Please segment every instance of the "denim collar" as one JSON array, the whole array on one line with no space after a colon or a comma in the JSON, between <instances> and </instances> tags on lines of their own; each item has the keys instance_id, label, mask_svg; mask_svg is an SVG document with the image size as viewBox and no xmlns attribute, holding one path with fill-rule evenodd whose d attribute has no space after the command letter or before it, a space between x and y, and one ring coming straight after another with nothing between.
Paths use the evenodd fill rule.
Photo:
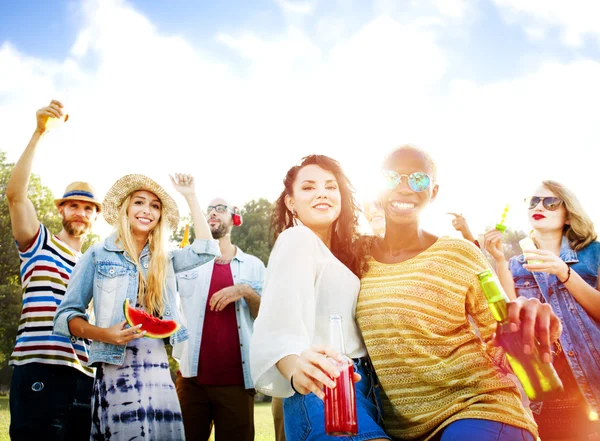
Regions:
<instances>
[{"instance_id":1,"label":"denim collar","mask_svg":"<svg viewBox=\"0 0 600 441\"><path fill-rule=\"evenodd\" d=\"M579 262L576 251L572 249L566 236L563 234L561 245L560 256L563 261L567 263L575 263Z\"/></svg>"},{"instance_id":2,"label":"denim collar","mask_svg":"<svg viewBox=\"0 0 600 441\"><path fill-rule=\"evenodd\" d=\"M561 241L560 258L566 263L575 263L579 262L576 251L572 249L568 240L564 234ZM525 263L525 259L523 253L517 257L517 261L521 263Z\"/></svg>"},{"instance_id":3,"label":"denim collar","mask_svg":"<svg viewBox=\"0 0 600 441\"><path fill-rule=\"evenodd\" d=\"M240 248L236 246L236 253L232 260L237 260L241 262L244 262L246 255Z\"/></svg>"},{"instance_id":4,"label":"denim collar","mask_svg":"<svg viewBox=\"0 0 600 441\"><path fill-rule=\"evenodd\" d=\"M104 247L107 251L114 252L119 252L124 253L124 256L129 260L133 262L130 257L121 246L117 244L117 233L113 232L105 239L104 243ZM139 260L141 260L145 257L150 254L149 248L149 244L147 242L139 256Z\"/></svg>"}]
</instances>

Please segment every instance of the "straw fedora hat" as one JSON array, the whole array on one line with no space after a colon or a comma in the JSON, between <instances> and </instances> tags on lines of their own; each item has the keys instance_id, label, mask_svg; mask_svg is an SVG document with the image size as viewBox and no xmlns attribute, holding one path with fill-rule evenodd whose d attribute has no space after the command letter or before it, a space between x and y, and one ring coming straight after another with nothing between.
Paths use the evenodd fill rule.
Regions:
<instances>
[{"instance_id":1,"label":"straw fedora hat","mask_svg":"<svg viewBox=\"0 0 600 441\"><path fill-rule=\"evenodd\" d=\"M176 203L161 186L151 179L142 174L130 174L122 177L110 188L105 197L102 204L103 208L103 215L105 219L111 226L115 226L118 220L119 209L126 197L135 191L142 190L148 191L156 195L162 203L162 215L168 223L169 227L174 231L177 229L179 222L179 211Z\"/></svg>"},{"instance_id":2,"label":"straw fedora hat","mask_svg":"<svg viewBox=\"0 0 600 441\"><path fill-rule=\"evenodd\" d=\"M100 201L96 199L96 193L94 188L87 182L78 181L72 183L67 186L64 193L62 198L55 199L54 202L57 208L63 203L68 200L74 200L91 202L97 206L98 212L100 212L102 208Z\"/></svg>"}]
</instances>

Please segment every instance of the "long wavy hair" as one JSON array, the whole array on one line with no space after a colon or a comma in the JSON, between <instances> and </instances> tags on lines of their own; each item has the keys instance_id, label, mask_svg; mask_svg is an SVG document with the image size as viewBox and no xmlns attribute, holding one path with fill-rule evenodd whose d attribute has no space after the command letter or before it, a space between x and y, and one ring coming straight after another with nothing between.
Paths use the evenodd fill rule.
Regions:
<instances>
[{"instance_id":1,"label":"long wavy hair","mask_svg":"<svg viewBox=\"0 0 600 441\"><path fill-rule=\"evenodd\" d=\"M566 218L570 223L564 226L563 233L567 238L572 249L578 251L597 239L597 234L593 222L584 210L582 205L573 192L562 184L552 180L543 180L542 185L553 193L563 201L567 214Z\"/></svg>"},{"instance_id":2,"label":"long wavy hair","mask_svg":"<svg viewBox=\"0 0 600 441\"><path fill-rule=\"evenodd\" d=\"M271 217L271 232L274 241L285 230L294 226L294 217L285 204L286 195L293 196L293 186L299 172L304 166L315 165L334 174L338 185L341 197L341 210L337 219L333 223L330 251L355 274L360 278L363 272L363 258L361 250L356 246L356 242L359 237L358 228L358 216L360 212L359 206L355 199L353 186L337 161L325 155L310 155L303 158L299 165L296 165L289 169L283 181L284 188L274 205Z\"/></svg>"},{"instance_id":3,"label":"long wavy hair","mask_svg":"<svg viewBox=\"0 0 600 441\"><path fill-rule=\"evenodd\" d=\"M161 216L157 224L149 234L148 238L150 254L150 260L146 278L142 270L132 232L132 228L127 213L133 191L125 199L119 209L119 216L116 228L117 232L117 244L119 242L138 268L138 300L149 313L158 317L162 316L164 307L163 292L166 288L166 284L168 264L168 254L166 241L169 236L169 231L167 223L164 219L161 206Z\"/></svg>"}]
</instances>

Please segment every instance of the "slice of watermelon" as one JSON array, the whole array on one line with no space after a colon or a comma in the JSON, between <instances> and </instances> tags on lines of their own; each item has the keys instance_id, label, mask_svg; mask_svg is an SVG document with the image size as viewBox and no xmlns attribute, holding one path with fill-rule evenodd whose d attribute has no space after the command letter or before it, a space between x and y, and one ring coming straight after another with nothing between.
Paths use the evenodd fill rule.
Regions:
<instances>
[{"instance_id":1,"label":"slice of watermelon","mask_svg":"<svg viewBox=\"0 0 600 441\"><path fill-rule=\"evenodd\" d=\"M178 330L180 326L174 320L162 320L156 317L154 317L145 311L132 307L129 303L129 299L126 299L123 304L124 313L127 323L132 327L140 324L143 326L139 329L146 332L145 337L160 339L165 338L170 336Z\"/></svg>"}]
</instances>

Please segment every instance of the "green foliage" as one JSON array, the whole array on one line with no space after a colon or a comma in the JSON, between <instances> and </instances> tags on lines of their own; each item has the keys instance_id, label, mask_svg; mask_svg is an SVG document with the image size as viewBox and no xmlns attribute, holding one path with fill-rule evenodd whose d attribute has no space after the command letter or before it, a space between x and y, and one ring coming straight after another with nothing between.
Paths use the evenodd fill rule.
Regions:
<instances>
[{"instance_id":1,"label":"green foliage","mask_svg":"<svg viewBox=\"0 0 600 441\"><path fill-rule=\"evenodd\" d=\"M241 211L243 218L243 223L241 227L233 229L232 236L232 242L241 248L244 252L255 256L262 260L266 266L271 249L272 237L270 233L270 224L272 205L268 200L261 198L257 200L252 200L245 204Z\"/></svg>"},{"instance_id":2,"label":"green foliage","mask_svg":"<svg viewBox=\"0 0 600 441\"><path fill-rule=\"evenodd\" d=\"M271 243L270 224L272 205L268 200L261 198L257 200L252 200L245 204L241 211L243 222L242 226L233 228L231 242L240 247L244 252L258 257L266 266L271 249ZM185 226L185 224L190 224L190 232L189 239L192 243L195 237L195 233L190 216L182 217L180 224L183 226L173 233L170 240L175 244L179 244L183 238Z\"/></svg>"}]
</instances>

